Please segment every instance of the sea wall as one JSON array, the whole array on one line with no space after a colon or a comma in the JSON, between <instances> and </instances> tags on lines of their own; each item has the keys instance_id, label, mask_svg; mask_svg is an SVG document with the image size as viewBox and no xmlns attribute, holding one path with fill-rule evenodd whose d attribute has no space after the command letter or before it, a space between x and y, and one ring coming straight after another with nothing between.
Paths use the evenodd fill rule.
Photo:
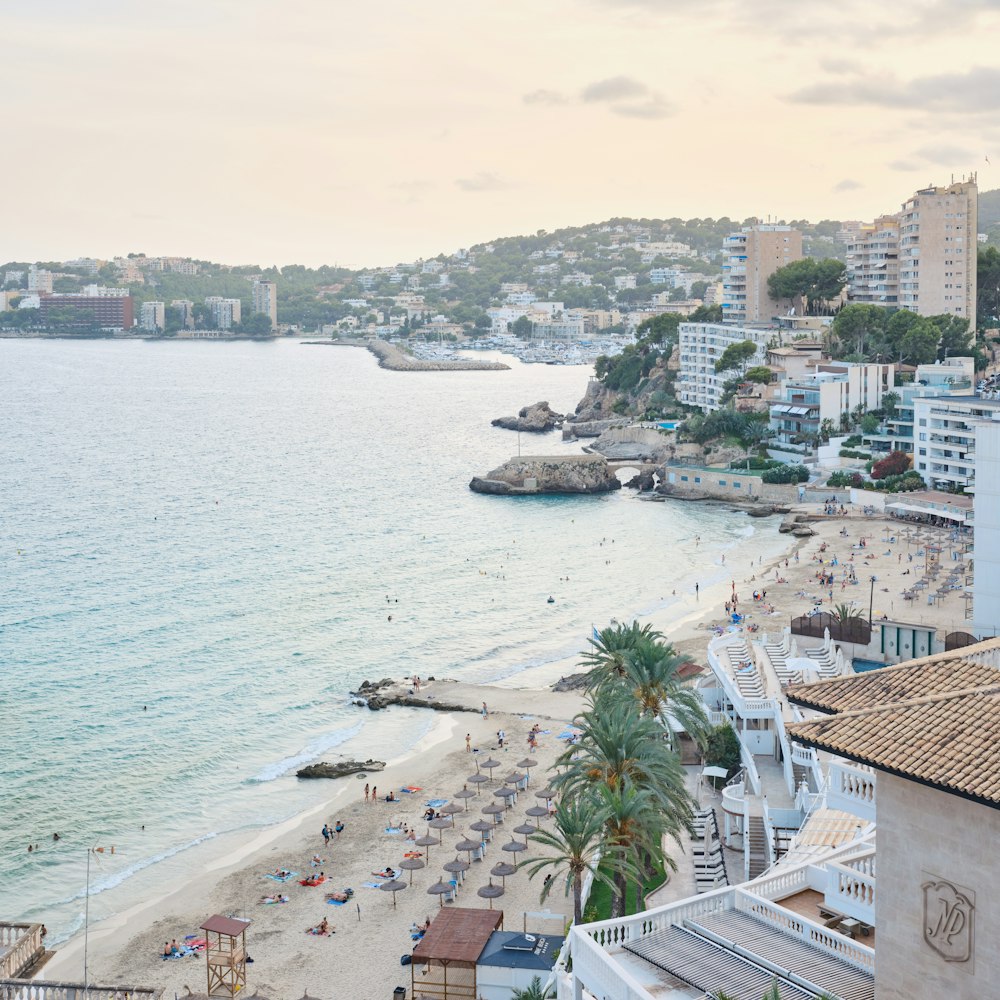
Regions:
<instances>
[{"instance_id":1,"label":"sea wall","mask_svg":"<svg viewBox=\"0 0 1000 1000\"><path fill-rule=\"evenodd\" d=\"M764 484L760 477L724 468L717 469L687 466L665 466L662 484L671 495L693 498L706 498L735 501L762 501L783 504L794 503L797 499L797 486L790 484Z\"/></svg>"},{"instance_id":2,"label":"sea wall","mask_svg":"<svg viewBox=\"0 0 1000 1000\"><path fill-rule=\"evenodd\" d=\"M380 367L387 370L408 372L441 371L491 371L510 370L510 366L500 362L458 358L454 360L438 360L434 361L417 359L395 344L380 340L362 340L342 338L320 341L303 341L308 346L341 346L366 348L377 358Z\"/></svg>"}]
</instances>

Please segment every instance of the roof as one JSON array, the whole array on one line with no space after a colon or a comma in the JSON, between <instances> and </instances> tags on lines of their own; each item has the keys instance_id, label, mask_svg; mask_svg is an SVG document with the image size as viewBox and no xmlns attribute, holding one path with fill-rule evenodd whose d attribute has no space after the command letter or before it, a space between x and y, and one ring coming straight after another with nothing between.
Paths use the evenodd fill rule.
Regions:
<instances>
[{"instance_id":1,"label":"roof","mask_svg":"<svg viewBox=\"0 0 1000 1000\"><path fill-rule=\"evenodd\" d=\"M251 921L231 918L217 914L210 917L202 924L200 929L210 932L218 933L226 936L235 937L242 935L250 925Z\"/></svg>"},{"instance_id":2,"label":"roof","mask_svg":"<svg viewBox=\"0 0 1000 1000\"><path fill-rule=\"evenodd\" d=\"M973 509L973 497L968 495L951 493L935 490L927 490L925 491L913 491L906 494L905 500L939 504L958 508Z\"/></svg>"},{"instance_id":3,"label":"roof","mask_svg":"<svg viewBox=\"0 0 1000 1000\"><path fill-rule=\"evenodd\" d=\"M551 970L558 952L562 947L564 940L563 936L541 935L535 936L534 946L514 949L507 947L509 944L523 942L527 935L515 932L497 931L490 935L488 942L477 962L478 966L488 966L512 969L521 969L545 972Z\"/></svg>"},{"instance_id":4,"label":"roof","mask_svg":"<svg viewBox=\"0 0 1000 1000\"><path fill-rule=\"evenodd\" d=\"M452 908L439 910L429 929L413 951L413 962L436 960L459 961L473 963L477 962L493 932L502 925L503 911L494 909Z\"/></svg>"},{"instance_id":5,"label":"roof","mask_svg":"<svg viewBox=\"0 0 1000 1000\"><path fill-rule=\"evenodd\" d=\"M787 689L790 700L836 715L787 725L787 731L793 740L1000 810L1000 639L992 639L957 650L858 675L810 685L797 685Z\"/></svg>"}]
</instances>

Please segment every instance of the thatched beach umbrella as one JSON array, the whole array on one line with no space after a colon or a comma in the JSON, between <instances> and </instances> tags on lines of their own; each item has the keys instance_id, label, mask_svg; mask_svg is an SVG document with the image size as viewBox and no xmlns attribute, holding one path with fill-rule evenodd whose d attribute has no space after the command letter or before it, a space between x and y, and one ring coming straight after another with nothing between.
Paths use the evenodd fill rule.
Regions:
<instances>
[{"instance_id":1,"label":"thatched beach umbrella","mask_svg":"<svg viewBox=\"0 0 1000 1000\"><path fill-rule=\"evenodd\" d=\"M453 822L450 817L439 817L430 821L428 825L431 828L441 831L444 829L453 827ZM441 835L439 834L438 844L442 843Z\"/></svg>"},{"instance_id":2,"label":"thatched beach umbrella","mask_svg":"<svg viewBox=\"0 0 1000 1000\"><path fill-rule=\"evenodd\" d=\"M533 825L525 823L513 828L512 832L525 836L527 843L527 837L531 834L537 832L538 828Z\"/></svg>"},{"instance_id":3,"label":"thatched beach umbrella","mask_svg":"<svg viewBox=\"0 0 1000 1000\"><path fill-rule=\"evenodd\" d=\"M482 808L481 812L492 817L495 825L502 822L502 816L505 811L504 806L497 803L490 803L492 804Z\"/></svg>"},{"instance_id":4,"label":"thatched beach umbrella","mask_svg":"<svg viewBox=\"0 0 1000 1000\"><path fill-rule=\"evenodd\" d=\"M463 789L455 793L455 798L465 800L465 810L468 810L468 799L475 796L477 793L466 788Z\"/></svg>"},{"instance_id":5,"label":"thatched beach umbrella","mask_svg":"<svg viewBox=\"0 0 1000 1000\"><path fill-rule=\"evenodd\" d=\"M469 861L471 864L472 858L472 852L477 851L483 846L481 840L473 840L470 838L465 838L457 842L455 846L457 850L469 853Z\"/></svg>"},{"instance_id":6,"label":"thatched beach umbrella","mask_svg":"<svg viewBox=\"0 0 1000 1000\"><path fill-rule=\"evenodd\" d=\"M480 773L468 777L467 781L476 785L476 793L478 796L480 784L481 785L488 782L490 778Z\"/></svg>"},{"instance_id":7,"label":"thatched beach umbrella","mask_svg":"<svg viewBox=\"0 0 1000 1000\"><path fill-rule=\"evenodd\" d=\"M489 770L490 772L490 777L492 777L492 770L500 766L500 762L492 758L489 758L485 761L481 762L480 766Z\"/></svg>"},{"instance_id":8,"label":"thatched beach umbrella","mask_svg":"<svg viewBox=\"0 0 1000 1000\"><path fill-rule=\"evenodd\" d=\"M443 906L443 895L452 892L454 887L449 883L445 883L440 881L430 886L426 891L429 894L437 895L439 898L439 905Z\"/></svg>"},{"instance_id":9,"label":"thatched beach umbrella","mask_svg":"<svg viewBox=\"0 0 1000 1000\"><path fill-rule=\"evenodd\" d=\"M470 824L469 823L469 828L479 833L490 833L494 828L494 824L488 821L482 820L478 820Z\"/></svg>"},{"instance_id":10,"label":"thatched beach umbrella","mask_svg":"<svg viewBox=\"0 0 1000 1000\"><path fill-rule=\"evenodd\" d=\"M548 812L547 808L539 805L536 805L529 807L525 810L525 814L530 817L537 818L545 817Z\"/></svg>"},{"instance_id":11,"label":"thatched beach umbrella","mask_svg":"<svg viewBox=\"0 0 1000 1000\"><path fill-rule=\"evenodd\" d=\"M528 779L527 784L530 784L530 774L528 774L529 769L536 766L539 762L535 759L527 757L518 762L516 766L525 770Z\"/></svg>"},{"instance_id":12,"label":"thatched beach umbrella","mask_svg":"<svg viewBox=\"0 0 1000 1000\"><path fill-rule=\"evenodd\" d=\"M463 807L455 803L451 802L442 807L439 811L440 814L451 816L464 811Z\"/></svg>"},{"instance_id":13,"label":"thatched beach umbrella","mask_svg":"<svg viewBox=\"0 0 1000 1000\"><path fill-rule=\"evenodd\" d=\"M445 871L454 876L462 874L471 867L468 863L456 858L455 860L447 862L442 866Z\"/></svg>"},{"instance_id":14,"label":"thatched beach umbrella","mask_svg":"<svg viewBox=\"0 0 1000 1000\"><path fill-rule=\"evenodd\" d=\"M506 862L497 862L490 871L490 875L494 877L501 877L503 886L505 884L505 878L516 873L517 870L516 866Z\"/></svg>"},{"instance_id":15,"label":"thatched beach umbrella","mask_svg":"<svg viewBox=\"0 0 1000 1000\"><path fill-rule=\"evenodd\" d=\"M423 869L425 866L425 862L418 858L406 858L400 863L400 868L410 872L410 879L409 884L412 886L413 871Z\"/></svg>"},{"instance_id":16,"label":"thatched beach umbrella","mask_svg":"<svg viewBox=\"0 0 1000 1000\"><path fill-rule=\"evenodd\" d=\"M535 793L535 796L542 799L549 800L556 798L557 792L550 787L547 787Z\"/></svg>"},{"instance_id":17,"label":"thatched beach umbrella","mask_svg":"<svg viewBox=\"0 0 1000 1000\"><path fill-rule=\"evenodd\" d=\"M393 902L394 910L396 907L396 892L403 890L407 887L406 883L397 879L392 879L383 883L379 887L380 891L392 892L393 896Z\"/></svg>"},{"instance_id":18,"label":"thatched beach umbrella","mask_svg":"<svg viewBox=\"0 0 1000 1000\"><path fill-rule=\"evenodd\" d=\"M502 850L516 855L517 853L528 850L527 844L514 840L502 846Z\"/></svg>"},{"instance_id":19,"label":"thatched beach umbrella","mask_svg":"<svg viewBox=\"0 0 1000 1000\"><path fill-rule=\"evenodd\" d=\"M525 774L517 772L513 772L504 778L505 784L512 785L516 785L527 778Z\"/></svg>"},{"instance_id":20,"label":"thatched beach umbrella","mask_svg":"<svg viewBox=\"0 0 1000 1000\"><path fill-rule=\"evenodd\" d=\"M428 861L430 860L430 849L431 847L440 843L440 838L436 838L428 834L419 838L414 841L415 845L426 849Z\"/></svg>"},{"instance_id":21,"label":"thatched beach umbrella","mask_svg":"<svg viewBox=\"0 0 1000 1000\"><path fill-rule=\"evenodd\" d=\"M504 895L504 888L496 886L491 881L488 885L480 887L477 891L477 895L483 898L488 898L490 909L493 908L492 902L494 898L498 898Z\"/></svg>"}]
</instances>

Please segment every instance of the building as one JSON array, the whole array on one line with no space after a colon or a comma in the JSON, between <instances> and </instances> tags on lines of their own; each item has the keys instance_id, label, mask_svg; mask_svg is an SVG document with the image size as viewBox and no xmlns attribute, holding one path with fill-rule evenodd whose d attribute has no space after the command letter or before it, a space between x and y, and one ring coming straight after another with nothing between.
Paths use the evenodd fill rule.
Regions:
<instances>
[{"instance_id":1,"label":"building","mask_svg":"<svg viewBox=\"0 0 1000 1000\"><path fill-rule=\"evenodd\" d=\"M972 329L976 324L978 195L976 181L972 179L942 187L931 187L918 191L903 205L899 216L900 248L899 271L899 305L924 316L946 314L967 318Z\"/></svg>"},{"instance_id":2,"label":"building","mask_svg":"<svg viewBox=\"0 0 1000 1000\"><path fill-rule=\"evenodd\" d=\"M102 330L116 332L130 330L134 324L134 303L130 296L45 295L44 295L40 299L41 318L43 323L70 328L87 328L95 326Z\"/></svg>"},{"instance_id":3,"label":"building","mask_svg":"<svg viewBox=\"0 0 1000 1000\"><path fill-rule=\"evenodd\" d=\"M252 305L254 314L266 314L270 318L272 330L277 330L277 306L276 283L272 281L255 280L252 287Z\"/></svg>"},{"instance_id":4,"label":"building","mask_svg":"<svg viewBox=\"0 0 1000 1000\"><path fill-rule=\"evenodd\" d=\"M974 507L975 538L974 545L973 617L973 631L980 636L995 636L1000 626L1000 422L991 421L977 425L975 442L976 460L976 477Z\"/></svg>"},{"instance_id":5,"label":"building","mask_svg":"<svg viewBox=\"0 0 1000 1000\"><path fill-rule=\"evenodd\" d=\"M220 330L229 330L241 323L241 303L240 299L226 298L219 296L211 296L205 298L205 304L211 310L214 326Z\"/></svg>"},{"instance_id":6,"label":"building","mask_svg":"<svg viewBox=\"0 0 1000 1000\"><path fill-rule=\"evenodd\" d=\"M723 246L723 317L729 323L757 323L770 321L780 310L779 304L770 297L766 280L776 270L802 258L802 233L788 226L755 224L727 237Z\"/></svg>"},{"instance_id":7,"label":"building","mask_svg":"<svg viewBox=\"0 0 1000 1000\"><path fill-rule=\"evenodd\" d=\"M1000 400L982 398L971 395L949 395L933 397L917 397L913 399L915 449L914 466L930 489L965 490L974 485L976 474L976 433L979 425L1000 419Z\"/></svg>"},{"instance_id":8,"label":"building","mask_svg":"<svg viewBox=\"0 0 1000 1000\"><path fill-rule=\"evenodd\" d=\"M30 265L28 269L27 284L28 290L39 293L52 293L53 289L53 275L51 271L39 268L35 265Z\"/></svg>"},{"instance_id":9,"label":"building","mask_svg":"<svg viewBox=\"0 0 1000 1000\"><path fill-rule=\"evenodd\" d=\"M879 217L871 225L862 225L847 242L847 255L846 270L848 297L853 302L896 307L899 299L899 220L894 214Z\"/></svg>"},{"instance_id":10,"label":"building","mask_svg":"<svg viewBox=\"0 0 1000 1000\"><path fill-rule=\"evenodd\" d=\"M895 388L894 366L890 364L829 361L818 363L812 374L786 380L781 386L777 397L770 405L770 429L773 434L767 448L772 457L801 462L812 456L825 427L838 431L844 428L852 415L881 408L884 395Z\"/></svg>"},{"instance_id":11,"label":"building","mask_svg":"<svg viewBox=\"0 0 1000 1000\"><path fill-rule=\"evenodd\" d=\"M758 349L748 366L764 363L768 346L777 342L778 332L774 328L707 323L683 323L679 324L679 352L680 366L676 387L679 400L707 412L718 409L725 382L733 377L734 372L716 372L715 365L727 347L748 340L757 344Z\"/></svg>"},{"instance_id":12,"label":"building","mask_svg":"<svg viewBox=\"0 0 1000 1000\"><path fill-rule=\"evenodd\" d=\"M194 303L189 300L172 300L170 304L171 308L178 310L182 327L190 329L194 327Z\"/></svg>"},{"instance_id":13,"label":"building","mask_svg":"<svg viewBox=\"0 0 1000 1000\"><path fill-rule=\"evenodd\" d=\"M148 301L141 304L140 311L139 326L143 329L149 331L162 331L165 327L165 304L161 301Z\"/></svg>"},{"instance_id":14,"label":"building","mask_svg":"<svg viewBox=\"0 0 1000 1000\"><path fill-rule=\"evenodd\" d=\"M584 318L571 318L565 317L561 319L549 318L533 322L532 333L534 337L545 340L582 340L586 334Z\"/></svg>"},{"instance_id":15,"label":"building","mask_svg":"<svg viewBox=\"0 0 1000 1000\"><path fill-rule=\"evenodd\" d=\"M614 276L614 286L616 290L635 289L637 283L635 274L623 274Z\"/></svg>"},{"instance_id":16,"label":"building","mask_svg":"<svg viewBox=\"0 0 1000 1000\"><path fill-rule=\"evenodd\" d=\"M932 398L947 395L973 395L974 359L970 357L954 357L942 362L917 366L913 382L899 385L893 390L899 398L876 432L863 435L863 444L875 455L898 451L916 454L914 432L914 400L921 398Z\"/></svg>"}]
</instances>

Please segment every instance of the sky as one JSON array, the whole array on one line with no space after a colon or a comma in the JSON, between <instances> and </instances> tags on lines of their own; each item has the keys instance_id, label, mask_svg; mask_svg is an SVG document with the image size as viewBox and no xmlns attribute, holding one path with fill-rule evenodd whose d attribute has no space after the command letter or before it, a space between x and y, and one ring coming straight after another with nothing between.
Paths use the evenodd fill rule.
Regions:
<instances>
[{"instance_id":1,"label":"sky","mask_svg":"<svg viewBox=\"0 0 1000 1000\"><path fill-rule=\"evenodd\" d=\"M374 266L413 260L505 236L620 217L867 219L896 209L914 189L977 172L981 191L1000 186L1000 80L996 49L1000 0L921 0L876 4L864 0L550 0L158 0L0 0L5 41L0 80L4 100L2 160L6 194L0 220L0 260L52 260L142 252L246 264Z\"/></svg>"}]
</instances>

